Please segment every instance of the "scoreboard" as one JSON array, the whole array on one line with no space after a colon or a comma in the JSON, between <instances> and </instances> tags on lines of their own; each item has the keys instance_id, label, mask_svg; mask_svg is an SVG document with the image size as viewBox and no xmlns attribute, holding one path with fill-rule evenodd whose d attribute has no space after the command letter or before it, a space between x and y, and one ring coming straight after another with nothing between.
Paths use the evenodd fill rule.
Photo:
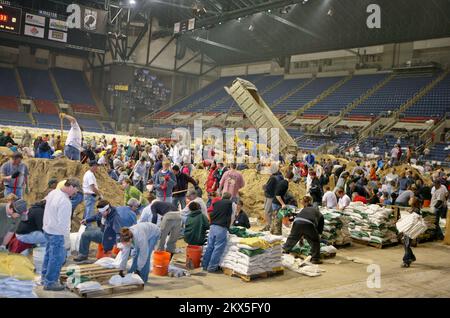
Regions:
<instances>
[{"instance_id":1,"label":"scoreboard","mask_svg":"<svg viewBox=\"0 0 450 318\"><path fill-rule=\"evenodd\" d=\"M7 32L16 34L20 34L22 13L21 9L3 5L0 5L0 32Z\"/></svg>"}]
</instances>

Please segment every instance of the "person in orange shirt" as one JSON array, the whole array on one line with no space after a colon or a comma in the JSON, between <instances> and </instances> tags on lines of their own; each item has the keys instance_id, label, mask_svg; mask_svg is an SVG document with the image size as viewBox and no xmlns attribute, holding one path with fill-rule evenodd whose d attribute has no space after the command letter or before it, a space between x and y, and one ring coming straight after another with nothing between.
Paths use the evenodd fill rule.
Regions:
<instances>
[{"instance_id":1,"label":"person in orange shirt","mask_svg":"<svg viewBox=\"0 0 450 318\"><path fill-rule=\"evenodd\" d=\"M375 181L379 180L378 179L378 177L376 173L376 164L373 163L370 170L370 180Z\"/></svg>"}]
</instances>

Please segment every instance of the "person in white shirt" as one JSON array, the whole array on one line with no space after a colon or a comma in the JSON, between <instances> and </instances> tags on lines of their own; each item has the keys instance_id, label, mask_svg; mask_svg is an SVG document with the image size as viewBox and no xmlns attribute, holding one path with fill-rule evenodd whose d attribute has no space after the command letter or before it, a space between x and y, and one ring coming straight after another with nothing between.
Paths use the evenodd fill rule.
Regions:
<instances>
[{"instance_id":1,"label":"person in white shirt","mask_svg":"<svg viewBox=\"0 0 450 318\"><path fill-rule=\"evenodd\" d=\"M440 222L440 218L445 218L447 210L447 199L448 191L444 185L443 186L438 178L434 182L434 186L431 191L432 195L431 201L430 203L430 207L434 208L435 218L435 224L436 228L435 235L437 240L443 240L444 236L441 229L439 224Z\"/></svg>"},{"instance_id":2,"label":"person in white shirt","mask_svg":"<svg viewBox=\"0 0 450 318\"><path fill-rule=\"evenodd\" d=\"M335 193L329 190L331 189L330 186L326 186L326 192L323 197L322 200L322 206L331 209L333 209L337 207L337 198Z\"/></svg>"},{"instance_id":3,"label":"person in white shirt","mask_svg":"<svg viewBox=\"0 0 450 318\"><path fill-rule=\"evenodd\" d=\"M343 210L348 206L350 205L351 201L350 197L347 195L345 193L343 189L338 189L336 193L338 198L339 198L338 204L338 208L339 210Z\"/></svg>"},{"instance_id":4,"label":"person in white shirt","mask_svg":"<svg viewBox=\"0 0 450 318\"><path fill-rule=\"evenodd\" d=\"M95 203L98 195L101 199L101 194L98 188L97 181L95 175L98 169L98 164L96 160L93 160L89 162L90 169L84 174L83 179L83 191L84 195L85 211L83 217L85 219L93 215L95 211Z\"/></svg>"},{"instance_id":5,"label":"person in white shirt","mask_svg":"<svg viewBox=\"0 0 450 318\"><path fill-rule=\"evenodd\" d=\"M80 154L82 147L82 131L75 118L69 115L62 113L59 114L62 121L65 118L69 120L71 124L71 128L69 131L65 144L64 155L71 160L80 161Z\"/></svg>"},{"instance_id":6,"label":"person in white shirt","mask_svg":"<svg viewBox=\"0 0 450 318\"><path fill-rule=\"evenodd\" d=\"M46 203L43 220L43 230L47 241L42 271L42 279L44 290L57 291L61 291L66 288L59 283L59 275L66 256L64 237L70 235L70 230L72 207L70 197L76 194L80 188L80 182L76 179L67 179L64 185L61 189L56 189L50 192L46 198Z\"/></svg>"}]
</instances>

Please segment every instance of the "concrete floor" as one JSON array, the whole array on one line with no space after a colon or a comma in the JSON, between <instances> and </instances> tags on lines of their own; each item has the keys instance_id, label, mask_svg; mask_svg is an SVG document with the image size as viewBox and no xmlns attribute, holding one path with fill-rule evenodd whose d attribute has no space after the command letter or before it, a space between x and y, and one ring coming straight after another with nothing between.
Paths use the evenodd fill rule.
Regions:
<instances>
[{"instance_id":1,"label":"concrete floor","mask_svg":"<svg viewBox=\"0 0 450 318\"><path fill-rule=\"evenodd\" d=\"M413 249L418 260L408 269L400 268L403 251L402 246L381 249L355 244L351 247L339 250L336 257L325 261L321 267L326 271L320 277L307 277L286 269L284 275L244 283L241 279L220 274L209 274L202 272L198 272L190 277L176 278L151 276L148 284L143 291L137 293L122 295L121 297L149 298L158 297L231 297L357 297L450 297L450 247L436 242L431 243L424 243ZM347 260L347 257L355 257L380 266L380 288L368 288L367 283L369 276L374 274L366 272L368 265ZM40 287L37 293L40 297L78 297L70 292L44 292ZM183 261L184 255L176 255L175 260Z\"/></svg>"}]
</instances>

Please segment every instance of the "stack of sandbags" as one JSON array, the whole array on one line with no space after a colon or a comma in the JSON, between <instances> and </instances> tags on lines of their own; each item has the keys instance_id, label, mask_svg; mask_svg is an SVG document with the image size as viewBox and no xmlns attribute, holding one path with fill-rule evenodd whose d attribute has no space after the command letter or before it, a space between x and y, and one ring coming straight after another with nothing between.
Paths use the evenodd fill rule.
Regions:
<instances>
[{"instance_id":1,"label":"stack of sandbags","mask_svg":"<svg viewBox=\"0 0 450 318\"><path fill-rule=\"evenodd\" d=\"M321 208L320 210L324 217L324 229L321 238L325 240L334 245L340 246L346 244L351 243L351 235L348 228L349 218L343 214L339 211L326 208Z\"/></svg>"},{"instance_id":2,"label":"stack of sandbags","mask_svg":"<svg viewBox=\"0 0 450 318\"><path fill-rule=\"evenodd\" d=\"M240 237L234 234L230 234L228 238L228 242L220 263L221 267L230 269L238 273L245 275L253 275L276 270L281 269L282 247L282 237L269 234L262 234L262 235L254 237Z\"/></svg>"},{"instance_id":3,"label":"stack of sandbags","mask_svg":"<svg viewBox=\"0 0 450 318\"><path fill-rule=\"evenodd\" d=\"M5 252L0 253L0 297L17 298L35 298L37 297L33 290L35 286L34 280L35 276L33 263L25 256L18 254L9 254Z\"/></svg>"},{"instance_id":4,"label":"stack of sandbags","mask_svg":"<svg viewBox=\"0 0 450 318\"><path fill-rule=\"evenodd\" d=\"M424 221L422 217L416 213L410 213L410 214L402 216L400 220L395 224L399 232L413 239L417 238L421 234L427 230L427 226Z\"/></svg>"},{"instance_id":5,"label":"stack of sandbags","mask_svg":"<svg viewBox=\"0 0 450 318\"><path fill-rule=\"evenodd\" d=\"M291 252L297 254L307 256L311 255L311 247L306 239L304 239L299 242L292 248ZM337 253L337 249L331 245L327 245L323 243L320 243L320 255L325 258L336 254Z\"/></svg>"},{"instance_id":6,"label":"stack of sandbags","mask_svg":"<svg viewBox=\"0 0 450 318\"><path fill-rule=\"evenodd\" d=\"M373 243L382 244L387 244L397 242L397 230L395 226L397 220L396 219L392 210L390 209L381 207L377 205L365 205L360 202L352 202L346 209L345 207L343 214L349 218L349 230L352 238Z\"/></svg>"}]
</instances>

